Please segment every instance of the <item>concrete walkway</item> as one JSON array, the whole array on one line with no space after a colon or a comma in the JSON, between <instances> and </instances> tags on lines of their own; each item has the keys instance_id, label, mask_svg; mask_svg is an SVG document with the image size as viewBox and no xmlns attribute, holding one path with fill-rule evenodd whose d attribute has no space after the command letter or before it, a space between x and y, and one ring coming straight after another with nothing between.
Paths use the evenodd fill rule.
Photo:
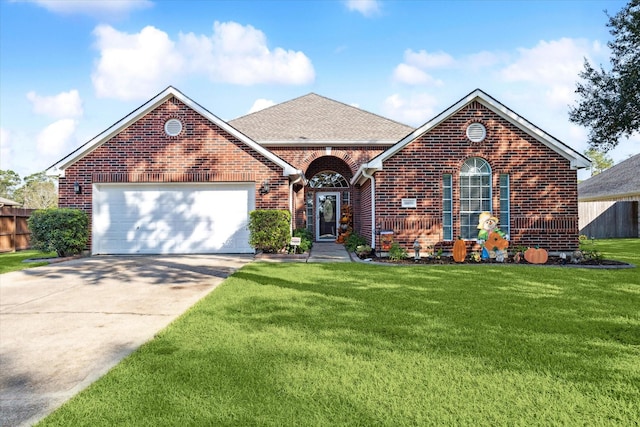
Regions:
<instances>
[{"instance_id":1,"label":"concrete walkway","mask_svg":"<svg viewBox=\"0 0 640 427\"><path fill-rule=\"evenodd\" d=\"M182 256L149 256L127 257L100 256L80 259L0 275L0 426L31 426L101 376L210 292L232 272L253 260L253 256L186 255Z\"/></svg>"},{"instance_id":2,"label":"concrete walkway","mask_svg":"<svg viewBox=\"0 0 640 427\"><path fill-rule=\"evenodd\" d=\"M314 242L310 255L307 262L316 262L320 263L329 262L350 262L352 261L348 252L343 244L338 244L334 242Z\"/></svg>"}]
</instances>

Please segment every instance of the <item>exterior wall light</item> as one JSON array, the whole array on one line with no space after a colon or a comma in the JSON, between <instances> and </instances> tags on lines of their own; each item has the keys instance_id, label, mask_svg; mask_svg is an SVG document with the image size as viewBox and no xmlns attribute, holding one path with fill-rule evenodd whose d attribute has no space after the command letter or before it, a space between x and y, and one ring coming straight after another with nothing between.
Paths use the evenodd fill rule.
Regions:
<instances>
[{"instance_id":1,"label":"exterior wall light","mask_svg":"<svg viewBox=\"0 0 640 427\"><path fill-rule=\"evenodd\" d=\"M75 195L76 194L81 194L82 190L82 189L81 185L78 182L74 182L73 187Z\"/></svg>"},{"instance_id":2,"label":"exterior wall light","mask_svg":"<svg viewBox=\"0 0 640 427\"><path fill-rule=\"evenodd\" d=\"M261 195L264 195L270 192L269 180L265 180L262 184L259 191Z\"/></svg>"}]
</instances>

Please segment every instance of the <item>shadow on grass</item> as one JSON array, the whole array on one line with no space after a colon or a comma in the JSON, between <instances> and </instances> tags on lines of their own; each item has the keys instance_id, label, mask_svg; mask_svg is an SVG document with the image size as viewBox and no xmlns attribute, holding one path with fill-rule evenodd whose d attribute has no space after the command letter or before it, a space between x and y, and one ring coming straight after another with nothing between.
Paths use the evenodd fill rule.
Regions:
<instances>
[{"instance_id":1,"label":"shadow on grass","mask_svg":"<svg viewBox=\"0 0 640 427\"><path fill-rule=\"evenodd\" d=\"M278 267L252 265L236 273L233 277L264 286L289 290L281 299L272 295L261 297L258 293L225 308L225 319L257 331L270 327L280 327L313 334L369 355L374 345L376 351L403 351L440 353L481 359L494 369L545 372L568 379L589 382L606 382L621 375L613 361L617 359L638 358L640 342L640 284L632 281L638 275L621 272L589 272L561 271L541 272L535 268L506 271L501 268L472 269L418 268L391 269L384 267L341 265L317 266L310 276L308 267L288 265ZM640 383L636 370L634 379ZM290 277L305 277L299 281Z\"/></svg>"}]
</instances>

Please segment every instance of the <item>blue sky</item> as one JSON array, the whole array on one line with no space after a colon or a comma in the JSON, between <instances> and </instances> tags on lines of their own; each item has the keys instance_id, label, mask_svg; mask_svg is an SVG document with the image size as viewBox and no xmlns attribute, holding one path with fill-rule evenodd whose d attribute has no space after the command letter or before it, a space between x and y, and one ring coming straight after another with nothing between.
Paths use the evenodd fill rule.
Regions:
<instances>
[{"instance_id":1,"label":"blue sky","mask_svg":"<svg viewBox=\"0 0 640 427\"><path fill-rule=\"evenodd\" d=\"M508 107L577 150L585 151L587 131L568 122L568 106L575 102L574 88L585 57L595 64L608 64L609 53L606 43L610 40L605 9L613 16L625 5L626 1L389 1L385 0L339 1L170 1L0 0L0 169L12 169L23 176L43 170L144 103L171 84L222 119L229 120L260 108L313 92L418 127L476 88L481 88ZM640 151L640 136L636 135L610 153L616 162Z\"/></svg>"}]
</instances>

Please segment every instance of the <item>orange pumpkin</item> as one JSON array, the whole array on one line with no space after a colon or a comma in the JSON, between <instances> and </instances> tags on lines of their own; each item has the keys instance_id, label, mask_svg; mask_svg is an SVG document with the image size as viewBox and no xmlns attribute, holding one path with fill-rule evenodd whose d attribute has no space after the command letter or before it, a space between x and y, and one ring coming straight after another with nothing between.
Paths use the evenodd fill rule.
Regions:
<instances>
[{"instance_id":1,"label":"orange pumpkin","mask_svg":"<svg viewBox=\"0 0 640 427\"><path fill-rule=\"evenodd\" d=\"M485 247L490 251L496 251L500 250L501 251L507 249L509 242L505 239L497 232L491 232L488 237L487 241L485 243Z\"/></svg>"},{"instance_id":2,"label":"orange pumpkin","mask_svg":"<svg viewBox=\"0 0 640 427\"><path fill-rule=\"evenodd\" d=\"M460 238L454 243L453 248L453 258L455 262L462 262L465 260L467 251L465 241Z\"/></svg>"},{"instance_id":3,"label":"orange pumpkin","mask_svg":"<svg viewBox=\"0 0 640 427\"><path fill-rule=\"evenodd\" d=\"M528 248L524 253L525 260L533 264L543 264L547 262L548 258L548 254L546 250L541 248Z\"/></svg>"}]
</instances>

